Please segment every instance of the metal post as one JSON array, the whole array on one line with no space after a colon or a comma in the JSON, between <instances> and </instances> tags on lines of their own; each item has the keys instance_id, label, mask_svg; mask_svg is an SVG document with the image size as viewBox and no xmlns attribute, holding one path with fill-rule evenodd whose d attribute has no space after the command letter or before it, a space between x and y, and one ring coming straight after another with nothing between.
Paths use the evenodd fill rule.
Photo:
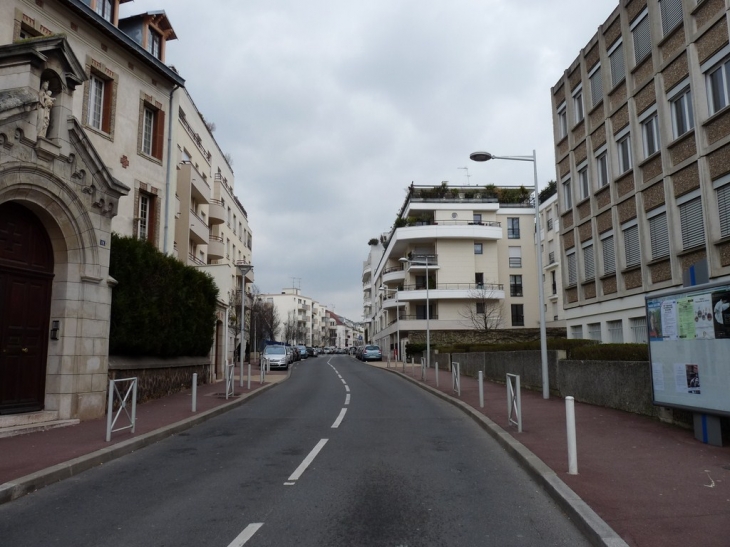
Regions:
<instances>
[{"instance_id":1,"label":"metal post","mask_svg":"<svg viewBox=\"0 0 730 547\"><path fill-rule=\"evenodd\" d=\"M574 398L571 396L565 397L566 411L567 440L568 446L568 462L569 468L568 473L572 475L578 475L577 457L576 434L575 421Z\"/></svg>"},{"instance_id":2,"label":"metal post","mask_svg":"<svg viewBox=\"0 0 730 547\"><path fill-rule=\"evenodd\" d=\"M483 371L480 370L478 374L479 392L479 396L480 408L484 408L484 396L483 375Z\"/></svg>"},{"instance_id":3,"label":"metal post","mask_svg":"<svg viewBox=\"0 0 730 547\"><path fill-rule=\"evenodd\" d=\"M536 235L537 261L538 277L540 329L542 377L543 399L549 399L549 385L546 334L544 286L542 278L543 272L540 230L538 180L536 156L536 152L533 148L533 158L535 203Z\"/></svg>"},{"instance_id":4,"label":"metal post","mask_svg":"<svg viewBox=\"0 0 730 547\"><path fill-rule=\"evenodd\" d=\"M247 368L248 368L247 383L247 390L250 390L251 388L251 365L249 362Z\"/></svg>"},{"instance_id":5,"label":"metal post","mask_svg":"<svg viewBox=\"0 0 730 547\"><path fill-rule=\"evenodd\" d=\"M426 264L426 300L427 342L427 349L426 364L427 368L430 368L430 330L429 287L429 275L430 271L429 264L429 256L425 254ZM439 387L439 380L438 369L436 369L435 374L436 387Z\"/></svg>"},{"instance_id":6,"label":"metal post","mask_svg":"<svg viewBox=\"0 0 730 547\"><path fill-rule=\"evenodd\" d=\"M109 442L111 437L112 420L113 408L113 394L114 384L113 380L109 380L108 396L107 419L106 442Z\"/></svg>"},{"instance_id":7,"label":"metal post","mask_svg":"<svg viewBox=\"0 0 730 547\"><path fill-rule=\"evenodd\" d=\"M244 369L243 362L241 362L240 365L240 374L239 385L242 389L244 380L243 381L244 373Z\"/></svg>"},{"instance_id":8,"label":"metal post","mask_svg":"<svg viewBox=\"0 0 730 547\"><path fill-rule=\"evenodd\" d=\"M135 377L133 381L132 407L131 426L131 433L135 433L136 423L136 409L137 395L138 379Z\"/></svg>"},{"instance_id":9,"label":"metal post","mask_svg":"<svg viewBox=\"0 0 730 547\"><path fill-rule=\"evenodd\" d=\"M192 411L194 414L197 410L197 373L193 373L192 386Z\"/></svg>"}]
</instances>

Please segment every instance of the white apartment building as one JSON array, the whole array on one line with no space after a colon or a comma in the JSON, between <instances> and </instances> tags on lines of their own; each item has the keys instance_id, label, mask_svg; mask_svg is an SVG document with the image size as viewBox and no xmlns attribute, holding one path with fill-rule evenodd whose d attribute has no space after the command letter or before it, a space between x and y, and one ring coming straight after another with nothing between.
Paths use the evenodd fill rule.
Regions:
<instances>
[{"instance_id":1,"label":"white apartment building","mask_svg":"<svg viewBox=\"0 0 730 547\"><path fill-rule=\"evenodd\" d=\"M424 342L428 324L432 342L446 342L476 329L471 318L491 317L490 326L495 329L539 328L538 294L534 227L535 211L526 192L513 203L500 203L496 188L459 187L450 188L443 185L435 187L410 187L393 229L385 240L382 255L375 265L373 259L381 251L371 244L370 259L364 263L364 314L369 322L368 338L386 352L404 354L405 345L410 338ZM428 321L426 310L428 300Z\"/></svg>"},{"instance_id":2,"label":"white apartment building","mask_svg":"<svg viewBox=\"0 0 730 547\"><path fill-rule=\"evenodd\" d=\"M560 213L561 260L565 317L570 338L591 338L606 342L647 342L645 295L682 286L685 273L693 269L707 272L706 281L730 280L730 94L727 75L730 64L729 20L726 2L683 0L622 0L551 89Z\"/></svg>"},{"instance_id":3,"label":"white apartment building","mask_svg":"<svg viewBox=\"0 0 730 547\"><path fill-rule=\"evenodd\" d=\"M302 296L300 288L285 288L278 294L273 293L259 295L262 299L275 306L281 323L277 337L282 341L292 345L303 344L308 346L317 345L314 341L323 337L322 323L325 313L325 309L308 296ZM319 325L319 331L315 330L315 325Z\"/></svg>"},{"instance_id":4,"label":"white apartment building","mask_svg":"<svg viewBox=\"0 0 730 547\"><path fill-rule=\"evenodd\" d=\"M562 280L560 266L560 246L558 221L559 217L559 211L556 193L539 205L539 211L543 273L543 290L545 306L545 315L546 327L565 327L563 304Z\"/></svg>"}]
</instances>

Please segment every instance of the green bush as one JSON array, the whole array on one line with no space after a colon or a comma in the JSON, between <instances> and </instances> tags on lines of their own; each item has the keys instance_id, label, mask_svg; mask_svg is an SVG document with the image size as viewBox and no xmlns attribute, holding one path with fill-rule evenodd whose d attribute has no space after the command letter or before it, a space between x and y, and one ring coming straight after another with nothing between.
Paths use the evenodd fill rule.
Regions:
<instances>
[{"instance_id":1,"label":"green bush","mask_svg":"<svg viewBox=\"0 0 730 547\"><path fill-rule=\"evenodd\" d=\"M111 354L137 356L171 357L207 355L213 342L215 323L215 313L218 290L210 275L183 264L174 258L159 252L151 243L132 238L112 234L109 274L119 283L113 290L112 298L109 350Z\"/></svg>"},{"instance_id":2,"label":"green bush","mask_svg":"<svg viewBox=\"0 0 730 547\"><path fill-rule=\"evenodd\" d=\"M443 353L495 352L506 351L518 351L541 350L540 340L531 340L533 341L509 343L479 344L457 344L450 346L440 346L436 349ZM590 345L595 345L598 343L592 340L576 339L554 338L548 338L546 341L548 350L565 350L569 356L574 348Z\"/></svg>"},{"instance_id":3,"label":"green bush","mask_svg":"<svg viewBox=\"0 0 730 547\"><path fill-rule=\"evenodd\" d=\"M622 361L649 361L648 344L621 344L600 344L589 346L577 347L573 349L569 357L570 359L577 360Z\"/></svg>"},{"instance_id":4,"label":"green bush","mask_svg":"<svg viewBox=\"0 0 730 547\"><path fill-rule=\"evenodd\" d=\"M410 343L410 342L406 344L406 357L409 358L413 357L418 354L425 352L426 348L426 343Z\"/></svg>"}]
</instances>

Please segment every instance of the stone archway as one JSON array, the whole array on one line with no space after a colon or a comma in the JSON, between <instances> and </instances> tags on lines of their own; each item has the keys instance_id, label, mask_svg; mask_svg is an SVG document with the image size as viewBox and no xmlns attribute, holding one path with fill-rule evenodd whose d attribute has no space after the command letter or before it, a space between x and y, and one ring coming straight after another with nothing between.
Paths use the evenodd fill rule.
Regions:
<instances>
[{"instance_id":1,"label":"stone archway","mask_svg":"<svg viewBox=\"0 0 730 547\"><path fill-rule=\"evenodd\" d=\"M0 414L12 414L42 410L44 406L49 323L54 261L53 250L49 236L40 220L27 208L14 202L0 203L0 310L4 310L0 317Z\"/></svg>"}]
</instances>

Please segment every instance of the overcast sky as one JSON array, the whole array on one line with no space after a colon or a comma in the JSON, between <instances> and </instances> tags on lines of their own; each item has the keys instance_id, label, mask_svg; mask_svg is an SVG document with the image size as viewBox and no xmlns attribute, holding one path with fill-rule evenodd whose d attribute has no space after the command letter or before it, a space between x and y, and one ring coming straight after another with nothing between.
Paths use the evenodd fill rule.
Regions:
<instances>
[{"instance_id":1,"label":"overcast sky","mask_svg":"<svg viewBox=\"0 0 730 547\"><path fill-rule=\"evenodd\" d=\"M236 192L247 211L252 232L256 284L264 294L292 286L351 320L362 321L362 264L369 251L368 240L390 230L409 184L495 185L533 185L532 164L501 161L479 164L469 161L469 153L483 149L498 155L530 155L536 148L540 188L555 177L550 89L618 4L618 0L306 0L137 0L122 5L122 16L164 9L179 39L168 44L166 62L177 67L202 114L217 125L215 135L222 150L233 155Z\"/></svg>"}]
</instances>

